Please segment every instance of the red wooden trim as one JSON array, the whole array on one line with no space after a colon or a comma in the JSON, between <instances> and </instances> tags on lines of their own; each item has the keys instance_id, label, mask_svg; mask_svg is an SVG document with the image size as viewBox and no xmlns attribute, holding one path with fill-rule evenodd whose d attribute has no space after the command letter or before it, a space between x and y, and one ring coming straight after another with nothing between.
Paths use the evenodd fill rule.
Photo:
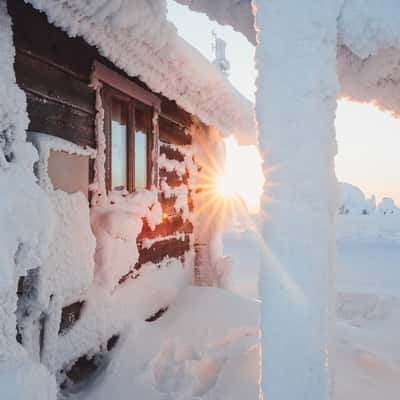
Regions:
<instances>
[{"instance_id":1,"label":"red wooden trim","mask_svg":"<svg viewBox=\"0 0 400 400\"><path fill-rule=\"evenodd\" d=\"M112 87L129 96L136 99L145 104L159 111L161 110L161 99L157 96L151 93L128 79L122 76L118 73L107 67L97 61L94 61L92 69L92 76Z\"/></svg>"}]
</instances>

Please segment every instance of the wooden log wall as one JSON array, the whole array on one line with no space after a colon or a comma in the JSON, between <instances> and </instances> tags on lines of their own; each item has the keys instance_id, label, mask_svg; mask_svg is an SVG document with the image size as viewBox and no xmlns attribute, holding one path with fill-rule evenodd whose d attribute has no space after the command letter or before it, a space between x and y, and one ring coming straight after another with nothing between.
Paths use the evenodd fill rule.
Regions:
<instances>
[{"instance_id":1,"label":"wooden log wall","mask_svg":"<svg viewBox=\"0 0 400 400\"><path fill-rule=\"evenodd\" d=\"M21 0L7 0L7 6L13 22L14 43L16 48L15 71L18 85L25 91L27 98L27 109L30 119L29 130L45 133L65 139L79 145L96 148L95 127L95 93L89 85L92 65L95 59L149 91L145 84L135 78L131 78L98 53L96 48L88 44L81 38L70 38L65 32L49 23L46 16ZM182 260L186 252L193 249L193 226L191 221L184 218L183 213L175 210L176 197L170 197L160 191L159 196L164 216L163 221L152 231L146 222L138 238L139 260L133 272L121 278L120 284L131 278L139 278L142 267L149 262L159 264L167 257ZM190 148L193 139L187 133L192 123L192 116L179 107L173 102L160 95L162 101L159 121L160 139L160 154L164 154L167 159L183 163L185 159L185 149ZM67 334L75 322L80 318L84 300L77 299L74 304L64 304L59 334ZM172 188L177 188L182 185L188 186L189 178L189 170L182 176L160 167L159 176ZM85 361L77 360L70 372L79 371ZM193 208L189 191L188 201L189 209ZM151 239L151 245L144 245Z\"/></svg>"}]
</instances>

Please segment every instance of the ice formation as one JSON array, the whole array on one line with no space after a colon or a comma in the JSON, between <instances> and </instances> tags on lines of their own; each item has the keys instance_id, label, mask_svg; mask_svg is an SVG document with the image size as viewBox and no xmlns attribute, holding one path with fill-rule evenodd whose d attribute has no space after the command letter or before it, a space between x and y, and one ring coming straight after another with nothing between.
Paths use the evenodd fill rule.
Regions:
<instances>
[{"instance_id":1,"label":"ice formation","mask_svg":"<svg viewBox=\"0 0 400 400\"><path fill-rule=\"evenodd\" d=\"M12 39L11 21L7 13L5 1L0 1L0 155L0 191L1 195L0 210L0 218L2 229L0 233L0 257L1 261L0 278L0 382L3 398L13 399L54 400L56 391L55 382L46 369L28 357L28 353L16 342L16 319L17 289L19 278L26 275L33 269L37 268L45 258L48 250L48 244L52 234L53 218L52 208L48 198L37 184L33 171L33 165L37 158L37 154L33 146L26 142L26 130L28 123L24 93L16 86L13 66L15 52Z\"/></svg>"},{"instance_id":2,"label":"ice formation","mask_svg":"<svg viewBox=\"0 0 400 400\"><path fill-rule=\"evenodd\" d=\"M262 390L265 399L328 399L330 394L331 335L333 323L333 293L334 242L333 227L337 206L337 183L334 171L334 157L336 150L334 123L336 104L339 88L336 71L337 20L342 2L327 0L320 1L306 0L298 8L289 0L257 2L257 21L260 31L256 59L259 72L257 98L257 114L260 132L261 149L267 156L267 164L275 169L271 178L276 184L270 186L269 195L273 201L264 204L265 214L271 216L264 228L263 235L266 245L260 277L260 288L263 305L261 309L262 320L263 374ZM286 380L290 375L290 385Z\"/></svg>"},{"instance_id":3,"label":"ice formation","mask_svg":"<svg viewBox=\"0 0 400 400\"><path fill-rule=\"evenodd\" d=\"M398 17L400 10L400 4L395 0L385 0L378 3L372 0L346 0L340 14L339 23L338 71L341 87L341 95L349 97L357 101L369 102L373 101L382 108L392 111L396 114L400 114L400 96L396 87L400 77L399 61L400 57L400 31L398 21Z\"/></svg>"}]
</instances>

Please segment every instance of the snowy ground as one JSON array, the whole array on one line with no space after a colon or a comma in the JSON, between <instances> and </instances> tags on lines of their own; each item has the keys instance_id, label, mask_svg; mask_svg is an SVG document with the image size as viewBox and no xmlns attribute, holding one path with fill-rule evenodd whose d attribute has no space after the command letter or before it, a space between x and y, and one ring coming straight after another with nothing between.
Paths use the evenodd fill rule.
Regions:
<instances>
[{"instance_id":1,"label":"snowy ground","mask_svg":"<svg viewBox=\"0 0 400 400\"><path fill-rule=\"evenodd\" d=\"M400 348L399 344L400 316L400 217L360 216L342 216L338 218L337 235L338 256L337 261L337 323L336 344L337 350L336 381L336 391L335 400L398 400L400 391ZM238 234L228 234L225 238L226 252L232 254L236 260L233 275L232 289L244 296L257 297L256 277L258 260L257 245L253 234L246 232L241 241Z\"/></svg>"},{"instance_id":2,"label":"snowy ground","mask_svg":"<svg viewBox=\"0 0 400 400\"><path fill-rule=\"evenodd\" d=\"M107 364L84 389L78 387L75 393L69 394L68 399L81 400L108 400L112 399L125 400L139 399L148 400L236 400L258 399L259 359L258 314L258 303L244 298L222 289L202 287L189 287L182 292L161 318L149 324L138 319L129 326L113 351Z\"/></svg>"},{"instance_id":3,"label":"snowy ground","mask_svg":"<svg viewBox=\"0 0 400 400\"><path fill-rule=\"evenodd\" d=\"M68 400L130 400L134 398L152 400L258 400L259 383L259 306L257 284L258 267L260 259L255 232L225 235L225 253L232 255L235 259L230 290L201 287L190 287L181 292L165 313L155 322L145 322L139 317L126 326L115 348L108 354L103 366L85 387L75 387L68 395ZM337 299L337 330L336 337L337 359L335 400L398 400L400 389L400 350L398 333L400 326L400 217L342 216L338 220Z\"/></svg>"},{"instance_id":4,"label":"snowy ground","mask_svg":"<svg viewBox=\"0 0 400 400\"><path fill-rule=\"evenodd\" d=\"M400 390L400 350L399 341L400 317L400 217L365 217L343 217L338 226L338 260L337 283L338 292L337 307L337 375L336 400L351 400L355 399L370 400L382 399L389 400L398 400ZM349 236L345 225L350 226L352 230L360 223L370 225L365 227L362 234ZM380 224L380 229L375 228Z\"/></svg>"}]
</instances>

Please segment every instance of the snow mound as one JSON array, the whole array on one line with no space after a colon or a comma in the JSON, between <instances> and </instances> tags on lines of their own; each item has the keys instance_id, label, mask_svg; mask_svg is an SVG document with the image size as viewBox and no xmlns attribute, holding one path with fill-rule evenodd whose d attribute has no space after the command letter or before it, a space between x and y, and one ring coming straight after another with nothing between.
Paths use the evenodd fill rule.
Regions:
<instances>
[{"instance_id":1,"label":"snow mound","mask_svg":"<svg viewBox=\"0 0 400 400\"><path fill-rule=\"evenodd\" d=\"M258 369L259 365L258 330L258 304L220 289L201 287L189 287L183 291L174 304L157 320L151 323L135 321L121 338L107 369L92 385L91 389L80 398L87 400L132 399L132 392L137 399L156 400L178 399L182 400L197 399L228 399L233 400L258 399Z\"/></svg>"},{"instance_id":2,"label":"snow mound","mask_svg":"<svg viewBox=\"0 0 400 400\"><path fill-rule=\"evenodd\" d=\"M392 198L384 197L378 207L378 210L381 215L400 215L400 208L397 207L393 199Z\"/></svg>"},{"instance_id":3,"label":"snow mound","mask_svg":"<svg viewBox=\"0 0 400 400\"><path fill-rule=\"evenodd\" d=\"M339 214L343 215L352 214L356 215L371 214L375 211L375 199L374 195L371 199L366 200L364 193L357 187L351 184L347 183L340 183L340 199Z\"/></svg>"}]
</instances>

